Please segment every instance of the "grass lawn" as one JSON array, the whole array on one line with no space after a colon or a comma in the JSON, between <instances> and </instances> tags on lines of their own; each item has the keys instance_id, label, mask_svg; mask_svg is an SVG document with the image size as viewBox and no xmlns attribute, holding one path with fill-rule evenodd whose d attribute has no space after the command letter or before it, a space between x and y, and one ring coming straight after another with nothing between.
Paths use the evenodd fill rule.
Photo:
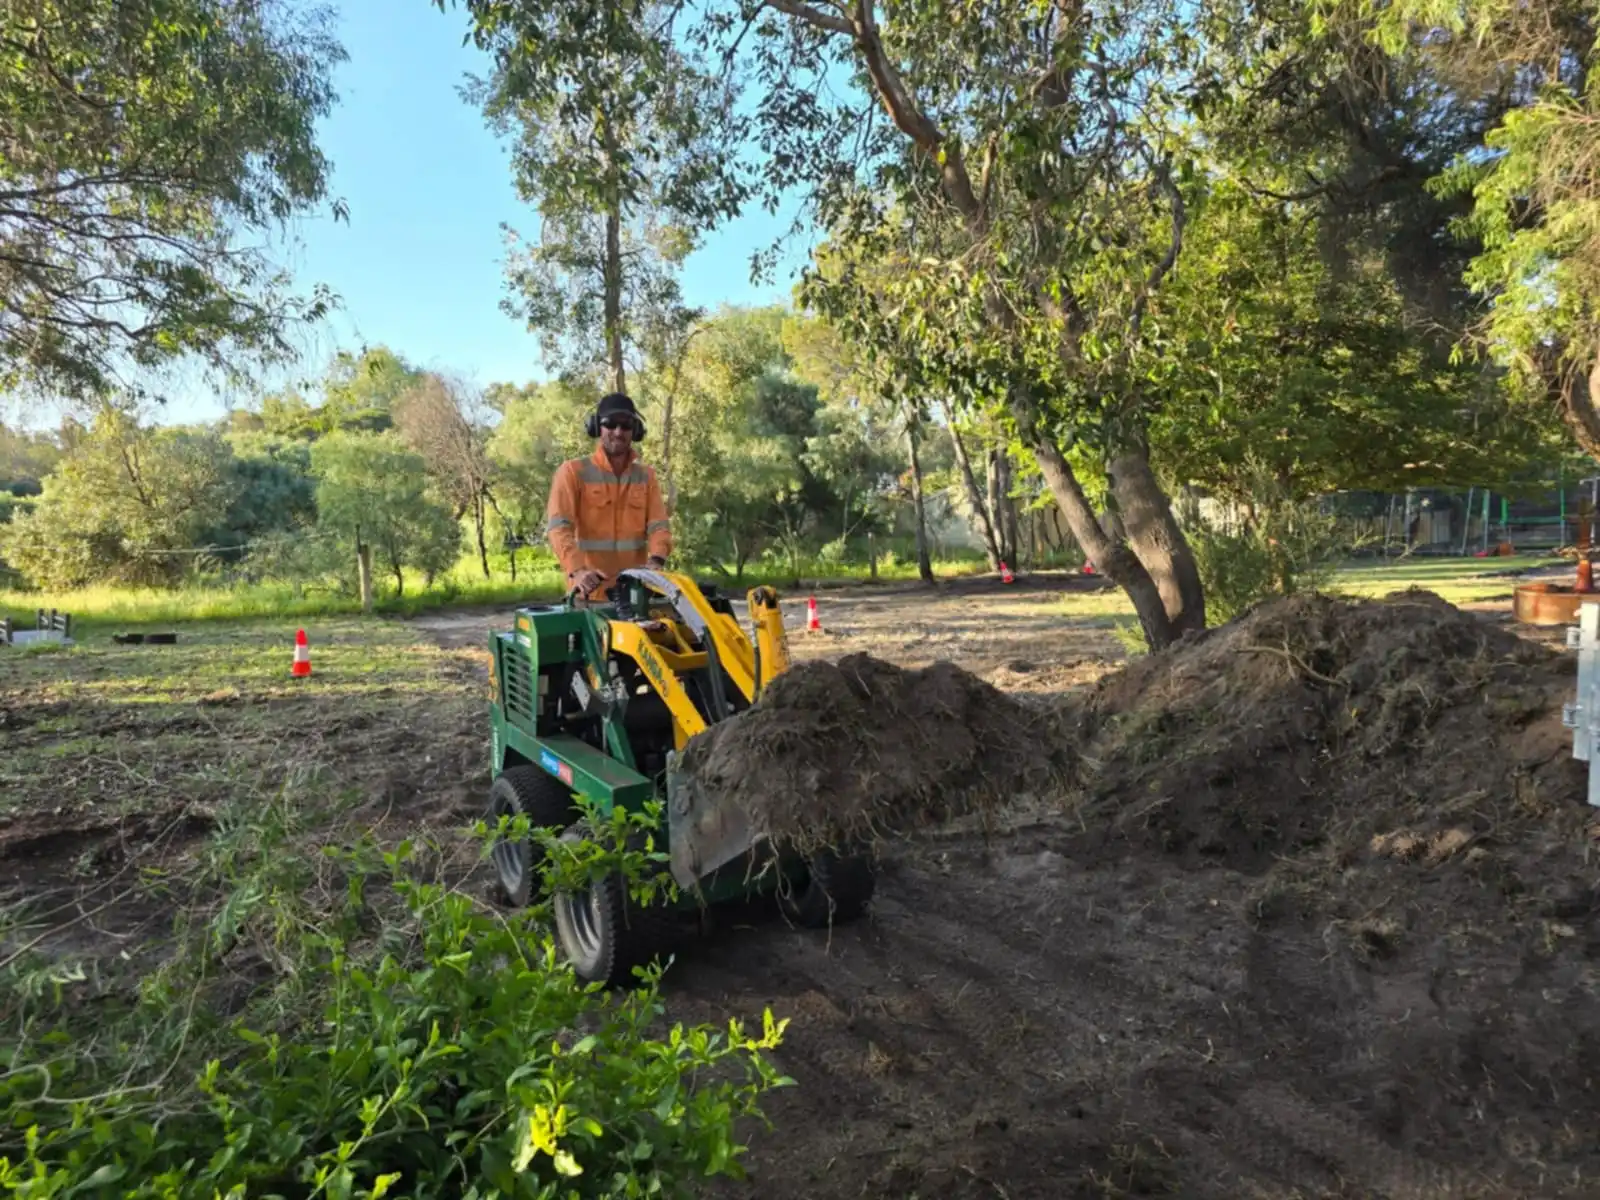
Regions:
<instances>
[{"instance_id":1,"label":"grass lawn","mask_svg":"<svg viewBox=\"0 0 1600 1200\"><path fill-rule=\"evenodd\" d=\"M176 625L197 621L302 620L360 615L359 602L353 597L325 591L299 591L287 585L260 585L235 587L195 586L167 589L139 589L102 586L55 592L0 590L0 617L9 616L19 629L33 629L38 608L71 613L76 628L94 632ZM449 607L508 606L531 601L549 601L561 598L565 581L553 567L523 568L514 582L505 572L485 581L473 563L426 588L421 579L408 579L405 592L396 595L389 577L379 579L375 611L381 614L407 616ZM830 565L805 586L868 582L868 566ZM747 572L740 581L727 580L725 587L736 594L763 583L791 591L792 578L780 573ZM959 559L934 563L935 575L946 579L987 571L982 561ZM883 583L916 579L916 562L880 562L879 578ZM716 582L716 571L696 570L695 578Z\"/></svg>"},{"instance_id":2,"label":"grass lawn","mask_svg":"<svg viewBox=\"0 0 1600 1200\"><path fill-rule=\"evenodd\" d=\"M487 731L478 676L469 656L437 649L399 621L341 617L307 622L314 672L308 680L291 677L292 630L287 624L221 621L184 624L175 645L117 645L100 636L68 649L46 646L0 650L0 820L18 837L17 822L34 817L51 824L103 828L125 820L185 810L211 816L242 797L276 789L294 775L319 774L331 787L413 793L454 776L486 782Z\"/></svg>"},{"instance_id":3,"label":"grass lawn","mask_svg":"<svg viewBox=\"0 0 1600 1200\"><path fill-rule=\"evenodd\" d=\"M1559 560L1547 555L1523 555L1501 558L1408 559L1387 563L1358 562L1347 564L1337 572L1328 589L1333 593L1359 597L1377 597L1414 587L1430 590L1453 604L1462 605L1503 599L1510 600L1516 579L1503 577L1510 572L1551 565ZM1069 595L1062 602L1062 609L1069 617L1103 624L1114 619L1133 618L1133 607L1119 590Z\"/></svg>"},{"instance_id":4,"label":"grass lawn","mask_svg":"<svg viewBox=\"0 0 1600 1200\"><path fill-rule=\"evenodd\" d=\"M1412 587L1433 591L1454 605L1511 598L1516 579L1505 577L1508 573L1551 564L1559 561L1548 555L1522 555L1502 558L1409 559L1386 564L1359 563L1347 565L1339 573L1331 590L1354 596L1375 597Z\"/></svg>"}]
</instances>

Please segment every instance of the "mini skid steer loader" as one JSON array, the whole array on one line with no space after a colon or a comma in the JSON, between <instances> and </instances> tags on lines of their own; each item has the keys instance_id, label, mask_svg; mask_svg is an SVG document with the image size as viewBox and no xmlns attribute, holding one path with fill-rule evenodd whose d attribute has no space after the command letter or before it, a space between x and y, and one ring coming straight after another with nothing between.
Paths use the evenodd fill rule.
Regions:
<instances>
[{"instance_id":1,"label":"mini skid steer loader","mask_svg":"<svg viewBox=\"0 0 1600 1200\"><path fill-rule=\"evenodd\" d=\"M616 806L636 812L654 797L664 801L664 844L679 893L676 903L640 907L619 875L551 898L558 943L580 978L616 986L656 955L666 937L711 905L770 892L794 923L814 928L852 920L864 912L875 886L871 856L826 852L804 859L779 850L748 813L718 799L679 769L679 755L692 736L748 708L790 661L776 591L759 586L746 594L754 638L745 635L728 599L682 575L637 569L621 571L606 603L585 603L570 593L560 605L519 607L511 630L491 634L492 783L486 816L492 827L503 816L526 815L533 827L560 827L564 841L588 836L574 798L581 793L608 816ZM537 844L507 839L491 851L504 897L513 906L527 906L539 885Z\"/></svg>"}]
</instances>

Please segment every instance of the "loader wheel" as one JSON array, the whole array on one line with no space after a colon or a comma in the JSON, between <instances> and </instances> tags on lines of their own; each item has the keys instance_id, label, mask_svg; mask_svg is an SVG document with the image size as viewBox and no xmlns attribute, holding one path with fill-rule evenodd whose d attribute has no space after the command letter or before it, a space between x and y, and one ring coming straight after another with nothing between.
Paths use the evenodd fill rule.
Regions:
<instances>
[{"instance_id":1,"label":"loader wheel","mask_svg":"<svg viewBox=\"0 0 1600 1200\"><path fill-rule=\"evenodd\" d=\"M643 908L633 899L621 874L613 873L577 892L558 891L552 899L558 941L579 979L613 988L633 982L633 967L647 965L668 943L674 927L667 914ZM581 822L570 827L561 837L566 842L582 842L589 834Z\"/></svg>"},{"instance_id":2,"label":"loader wheel","mask_svg":"<svg viewBox=\"0 0 1600 1200\"><path fill-rule=\"evenodd\" d=\"M801 926L809 928L823 928L856 920L864 913L875 891L875 865L870 855L863 852L842 855L830 850L824 850L809 860L807 866L809 877L803 887L786 893L780 892L778 899L784 914Z\"/></svg>"},{"instance_id":3,"label":"loader wheel","mask_svg":"<svg viewBox=\"0 0 1600 1200\"><path fill-rule=\"evenodd\" d=\"M526 815L534 827L566 827L576 812L571 792L557 780L540 769L527 765L507 767L492 783L489 794L488 821L492 826L502 816ZM520 841L499 841L492 849L491 854L506 901L513 907L527 907L531 902L543 853L531 839Z\"/></svg>"}]
</instances>

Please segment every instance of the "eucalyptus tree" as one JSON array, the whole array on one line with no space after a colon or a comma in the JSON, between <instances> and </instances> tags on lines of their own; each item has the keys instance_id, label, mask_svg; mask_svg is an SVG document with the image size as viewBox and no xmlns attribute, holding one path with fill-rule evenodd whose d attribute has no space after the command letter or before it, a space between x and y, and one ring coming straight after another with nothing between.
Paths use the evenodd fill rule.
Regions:
<instances>
[{"instance_id":1,"label":"eucalyptus tree","mask_svg":"<svg viewBox=\"0 0 1600 1200\"><path fill-rule=\"evenodd\" d=\"M577 0L536 4L521 0L461 0L473 23L469 37L492 58L493 70L467 87L467 98L481 106L492 129L512 140L514 177L520 197L537 207L541 233L525 247L513 233L505 309L540 335L548 362L576 373L603 365L614 389L626 387L628 350L659 343L694 319L682 302L675 272L705 232L737 213L746 193L735 152L741 124L734 111L736 91L698 61L693 42L679 29L680 5L649 0ZM432 0L442 11L455 0Z\"/></svg>"},{"instance_id":2,"label":"eucalyptus tree","mask_svg":"<svg viewBox=\"0 0 1600 1200\"><path fill-rule=\"evenodd\" d=\"M938 390L1003 412L1035 459L1075 538L1095 563L1130 595L1149 644L1160 647L1205 624L1204 597L1192 553L1151 463L1148 430L1154 400L1147 382L1164 368L1148 336L1151 304L1182 254L1185 225L1198 194L1183 98L1194 77L1202 51L1186 6L1174 0L1128 0L1095 7L1073 0L948 5L868 0L844 4L773 0L744 14L757 35L745 56L766 95L760 130L773 181L803 177L817 218L853 259L893 265L868 283L852 266L807 278L806 298L860 343L909 347ZM1080 472L1086 461L1105 473L1120 536L1108 535L1090 504ZM832 84L845 71L858 86L841 94ZM743 23L728 19L728 45L743 36Z\"/></svg>"},{"instance_id":3,"label":"eucalyptus tree","mask_svg":"<svg viewBox=\"0 0 1600 1200\"><path fill-rule=\"evenodd\" d=\"M235 378L248 360L268 362L293 357L292 329L321 317L332 300L323 288L298 297L261 249L247 243L326 200L327 164L316 143L315 124L336 101L329 74L345 54L329 31L328 13L286 0L10 0L0 8L0 339L0 389L59 397L106 398L136 382L139 372L190 358Z\"/></svg>"}]
</instances>

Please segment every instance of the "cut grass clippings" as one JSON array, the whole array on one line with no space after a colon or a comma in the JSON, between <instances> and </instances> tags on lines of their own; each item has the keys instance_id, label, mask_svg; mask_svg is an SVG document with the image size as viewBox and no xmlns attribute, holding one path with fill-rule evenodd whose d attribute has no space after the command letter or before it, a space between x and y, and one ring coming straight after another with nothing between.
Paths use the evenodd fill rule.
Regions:
<instances>
[{"instance_id":1,"label":"cut grass clippings","mask_svg":"<svg viewBox=\"0 0 1600 1200\"><path fill-rule=\"evenodd\" d=\"M374 784L413 793L427 782L451 788L467 787L487 770L487 735L481 689L470 655L440 650L396 622L340 618L307 623L314 674L306 680L291 676L293 630L289 625L220 623L183 625L174 645L118 645L102 639L52 651L0 650L0 822L0 844L59 825L104 826L132 816L193 807L213 811L244 786L254 787L268 762L327 765L356 786Z\"/></svg>"}]
</instances>

